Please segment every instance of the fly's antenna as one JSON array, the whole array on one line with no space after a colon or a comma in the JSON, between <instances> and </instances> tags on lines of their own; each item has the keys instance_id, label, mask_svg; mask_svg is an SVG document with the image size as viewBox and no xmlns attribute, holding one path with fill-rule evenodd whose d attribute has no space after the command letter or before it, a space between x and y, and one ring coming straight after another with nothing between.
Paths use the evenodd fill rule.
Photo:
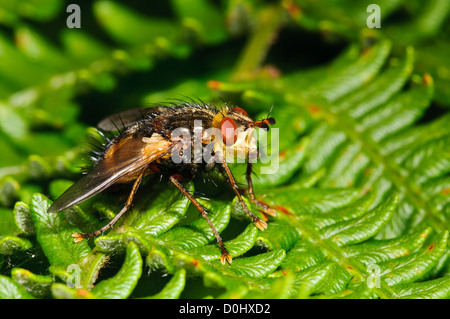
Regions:
<instances>
[{"instance_id":1,"label":"fly's antenna","mask_svg":"<svg viewBox=\"0 0 450 319\"><path fill-rule=\"evenodd\" d=\"M269 130L269 125L274 125L276 122L277 121L273 118L269 117L273 109L273 104L267 116L262 120L258 120L253 123L253 125L257 126L266 130Z\"/></svg>"},{"instance_id":2,"label":"fly's antenna","mask_svg":"<svg viewBox=\"0 0 450 319\"><path fill-rule=\"evenodd\" d=\"M266 120L268 120L270 115L271 114L273 109L273 105L272 105L266 117Z\"/></svg>"}]
</instances>

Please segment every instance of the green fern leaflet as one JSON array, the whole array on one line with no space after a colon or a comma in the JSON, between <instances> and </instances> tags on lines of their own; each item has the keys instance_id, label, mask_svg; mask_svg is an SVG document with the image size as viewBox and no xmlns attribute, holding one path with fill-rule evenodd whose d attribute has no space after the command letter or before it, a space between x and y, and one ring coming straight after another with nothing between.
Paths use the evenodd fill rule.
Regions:
<instances>
[{"instance_id":1,"label":"green fern leaflet","mask_svg":"<svg viewBox=\"0 0 450 319\"><path fill-rule=\"evenodd\" d=\"M449 1L378 1L383 14L380 29L369 29L366 24L368 1L339 0L325 6L322 1L172 0L159 4L131 6L124 1L97 0L79 6L84 14L80 30L66 27L66 3L59 0L0 2L0 298L146 298L157 299L192 298L329 298L377 299L416 298L445 299L450 297L450 128ZM280 160L275 174L263 174L267 164L255 163L254 193L278 212L275 217L265 215L245 197L251 210L269 223L265 232L256 228L222 178L213 175L210 180L189 182L184 185L197 196L234 259L231 265L222 265L214 234L194 206L173 187L167 183L144 184L138 192L133 208L112 229L94 239L73 243L72 232L91 232L106 224L121 208L128 192L104 193L55 215L46 213L53 200L79 178L88 136L97 134L93 126L103 117L120 110L186 96L211 101L227 100L246 109L255 117L265 117L270 107L280 133L279 154L268 154ZM246 185L244 165L235 164L231 167L240 185Z\"/></svg>"}]
</instances>

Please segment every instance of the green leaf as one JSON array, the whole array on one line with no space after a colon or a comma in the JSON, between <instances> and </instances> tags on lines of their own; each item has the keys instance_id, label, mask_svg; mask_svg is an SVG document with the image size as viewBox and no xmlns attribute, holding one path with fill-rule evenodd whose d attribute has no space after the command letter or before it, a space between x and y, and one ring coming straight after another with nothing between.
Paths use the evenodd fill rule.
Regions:
<instances>
[{"instance_id":1,"label":"green leaf","mask_svg":"<svg viewBox=\"0 0 450 319\"><path fill-rule=\"evenodd\" d=\"M244 275L253 278L260 278L265 277L276 269L281 263L285 257L287 253L282 249L280 249L250 257L245 257L237 259L232 263L232 268L230 265L230 271L235 274L242 276Z\"/></svg>"},{"instance_id":2,"label":"green leaf","mask_svg":"<svg viewBox=\"0 0 450 319\"><path fill-rule=\"evenodd\" d=\"M11 255L20 251L25 251L31 248L33 245L30 241L16 236L7 235L5 236L0 237L0 255Z\"/></svg>"},{"instance_id":3,"label":"green leaf","mask_svg":"<svg viewBox=\"0 0 450 319\"><path fill-rule=\"evenodd\" d=\"M71 61L66 58L61 52L38 34L31 29L26 27L21 27L16 30L15 38L19 48L24 54L32 60L38 61L43 64L54 72L57 72L69 68Z\"/></svg>"},{"instance_id":4,"label":"green leaf","mask_svg":"<svg viewBox=\"0 0 450 319\"><path fill-rule=\"evenodd\" d=\"M51 202L44 196L40 194L35 194L32 199L30 205L30 213L35 226L37 239L50 263L56 266L62 266L66 267L72 264L76 264L82 261L89 254L90 249L86 241L75 243L71 234L74 232L79 232L79 229L69 225L65 220L62 213L49 214L47 210L50 206Z\"/></svg>"},{"instance_id":5,"label":"green leaf","mask_svg":"<svg viewBox=\"0 0 450 319\"><path fill-rule=\"evenodd\" d=\"M65 50L74 59L82 63L86 63L100 59L109 53L109 50L106 45L100 42L93 38L87 33L86 33L81 30L76 30L72 29L70 30L64 29L66 30L62 30L61 41L64 46Z\"/></svg>"},{"instance_id":6,"label":"green leaf","mask_svg":"<svg viewBox=\"0 0 450 319\"><path fill-rule=\"evenodd\" d=\"M281 269L285 272L289 272L294 271L298 272L304 269L311 268L325 260L326 254L319 249L313 244L305 240L298 240L295 244L287 253L286 257L281 265Z\"/></svg>"},{"instance_id":7,"label":"green leaf","mask_svg":"<svg viewBox=\"0 0 450 319\"><path fill-rule=\"evenodd\" d=\"M308 96L317 95L319 91L323 92L322 96L329 101L334 101L357 89L370 80L379 72L390 52L392 44L388 39L381 39L373 46L368 48L360 55L355 57L355 59L350 63L342 66L333 72L333 75L322 80L320 84L313 86L309 91L308 88L305 92Z\"/></svg>"},{"instance_id":8,"label":"green leaf","mask_svg":"<svg viewBox=\"0 0 450 319\"><path fill-rule=\"evenodd\" d=\"M346 221L339 222L326 227L322 231L323 238L330 238L340 246L347 245L357 242L360 242L374 236L387 222L391 217L397 205L397 197L393 197L388 200L382 205L378 206L361 217L360 217Z\"/></svg>"},{"instance_id":9,"label":"green leaf","mask_svg":"<svg viewBox=\"0 0 450 319\"><path fill-rule=\"evenodd\" d=\"M422 245L432 229L428 228L424 230L424 231L391 239L369 241L357 245L353 245L346 248L346 256L355 256L358 260L366 265L377 264L382 262L409 255L418 249Z\"/></svg>"},{"instance_id":10,"label":"green leaf","mask_svg":"<svg viewBox=\"0 0 450 319\"><path fill-rule=\"evenodd\" d=\"M278 154L269 155L262 160L252 165L253 171L255 189L273 187L287 183L299 169L303 163L305 156L308 151L309 139L303 139L291 148L282 151ZM231 164L230 166L234 173L237 181L243 184L246 182L245 173L246 165L238 164ZM271 140L270 135L267 139L269 144ZM273 148L278 146L272 144Z\"/></svg>"},{"instance_id":11,"label":"green leaf","mask_svg":"<svg viewBox=\"0 0 450 319\"><path fill-rule=\"evenodd\" d=\"M399 285L394 287L394 290L397 298L412 299L448 299L450 291L449 286L449 277L444 277L424 282L420 282L416 283Z\"/></svg>"},{"instance_id":12,"label":"green leaf","mask_svg":"<svg viewBox=\"0 0 450 319\"><path fill-rule=\"evenodd\" d=\"M299 231L287 222L282 220L268 223L268 229L258 234L257 241L262 245L266 247L271 250L279 249L283 249L287 251L296 243L300 236Z\"/></svg>"},{"instance_id":13,"label":"green leaf","mask_svg":"<svg viewBox=\"0 0 450 319\"><path fill-rule=\"evenodd\" d=\"M51 73L51 71L39 65L40 64L30 62L21 52L16 49L8 38L2 33L0 33L0 46L2 50L0 54L1 60L0 64L1 68L0 76L5 77L9 77L10 83L11 83L18 88L22 86L26 86L31 85L38 81L43 81L49 77Z\"/></svg>"},{"instance_id":14,"label":"green leaf","mask_svg":"<svg viewBox=\"0 0 450 319\"><path fill-rule=\"evenodd\" d=\"M0 234L16 234L19 232L14 220L14 215L13 215L11 210L9 209L0 209Z\"/></svg>"},{"instance_id":15,"label":"green leaf","mask_svg":"<svg viewBox=\"0 0 450 319\"><path fill-rule=\"evenodd\" d=\"M79 290L72 288L69 287L65 284L58 283L54 283L51 287L52 295L57 299L94 299L95 297L93 294L88 291L81 289Z\"/></svg>"},{"instance_id":16,"label":"green leaf","mask_svg":"<svg viewBox=\"0 0 450 319\"><path fill-rule=\"evenodd\" d=\"M257 238L258 229L251 223L246 229L235 238L224 243L232 257L236 257L242 255L253 247ZM221 254L216 244L209 244L211 245L195 247L191 250L194 255L201 256L205 260L218 260Z\"/></svg>"},{"instance_id":17,"label":"green leaf","mask_svg":"<svg viewBox=\"0 0 450 319\"><path fill-rule=\"evenodd\" d=\"M146 211L140 213L137 219L133 224L133 227L137 230L145 234L157 237L171 228L182 219L184 215L185 215L189 205L189 200L184 196L170 188L171 187L167 187L163 190L159 191L148 205L149 209ZM192 184L188 189L192 192L193 190Z\"/></svg>"},{"instance_id":18,"label":"green leaf","mask_svg":"<svg viewBox=\"0 0 450 319\"><path fill-rule=\"evenodd\" d=\"M0 299L33 299L33 296L29 293L21 286L10 278L5 276L0 276Z\"/></svg>"},{"instance_id":19,"label":"green leaf","mask_svg":"<svg viewBox=\"0 0 450 319\"><path fill-rule=\"evenodd\" d=\"M152 299L174 299L179 298L180 295L185 286L186 280L186 273L185 269L182 268L177 271L170 280L159 293L150 297L147 298Z\"/></svg>"},{"instance_id":20,"label":"green leaf","mask_svg":"<svg viewBox=\"0 0 450 319\"><path fill-rule=\"evenodd\" d=\"M37 21L46 21L56 16L62 8L63 2L60 0L42 0L38 1L28 0L18 2L12 1L7 1L2 4L2 8L8 13L31 19Z\"/></svg>"},{"instance_id":21,"label":"green leaf","mask_svg":"<svg viewBox=\"0 0 450 319\"><path fill-rule=\"evenodd\" d=\"M381 275L384 276L385 280L390 286L399 284L400 283L406 283L414 281L420 278L435 265L446 249L447 247L448 232L442 234L427 247L423 250L404 257L399 258L395 261L385 262L380 265L381 269Z\"/></svg>"},{"instance_id":22,"label":"green leaf","mask_svg":"<svg viewBox=\"0 0 450 319\"><path fill-rule=\"evenodd\" d=\"M11 273L13 280L20 284L23 287L30 293L34 296L38 298L42 298L48 296L50 293L51 284L53 283L53 279L49 276L36 275L25 269L18 268L14 268Z\"/></svg>"},{"instance_id":23,"label":"green leaf","mask_svg":"<svg viewBox=\"0 0 450 319\"><path fill-rule=\"evenodd\" d=\"M355 200L358 195L357 190L347 189L328 189L304 188L299 185L293 184L285 187L281 187L262 193L261 195L269 205L280 206L292 213L298 215L323 215L337 209L344 207ZM292 201L293 196L299 200L297 201Z\"/></svg>"},{"instance_id":24,"label":"green leaf","mask_svg":"<svg viewBox=\"0 0 450 319\"><path fill-rule=\"evenodd\" d=\"M102 281L96 285L92 291L96 298L111 299L121 299L126 298L130 295L137 283L142 273L142 259L139 251L136 245L132 242L128 244L124 263L118 273L113 277Z\"/></svg>"},{"instance_id":25,"label":"green leaf","mask_svg":"<svg viewBox=\"0 0 450 319\"><path fill-rule=\"evenodd\" d=\"M94 4L94 12L102 25L115 40L131 45L151 43L155 41L159 38L166 38L170 40L175 36L177 36L179 31L174 21L152 17L146 17L137 12L133 11L125 6L111 1L99 1Z\"/></svg>"},{"instance_id":26,"label":"green leaf","mask_svg":"<svg viewBox=\"0 0 450 319\"><path fill-rule=\"evenodd\" d=\"M226 32L224 22L220 12L209 1L201 0L189 0L185 1L181 0L171 0L174 10L181 19L184 25L198 33L203 42L210 44L221 43L226 37Z\"/></svg>"}]
</instances>

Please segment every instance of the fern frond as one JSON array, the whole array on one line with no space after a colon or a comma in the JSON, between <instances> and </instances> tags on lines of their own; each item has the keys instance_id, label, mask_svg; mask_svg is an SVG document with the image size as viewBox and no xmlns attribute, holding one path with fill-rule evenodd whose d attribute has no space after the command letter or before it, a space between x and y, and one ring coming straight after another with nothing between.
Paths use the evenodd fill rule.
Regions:
<instances>
[{"instance_id":1,"label":"fern frond","mask_svg":"<svg viewBox=\"0 0 450 319\"><path fill-rule=\"evenodd\" d=\"M37 5L32 0L0 4L2 30L0 34L0 222L0 298L430 298L450 298L450 264L448 247L450 182L450 132L447 43L440 38L450 30L444 25L450 11L447 0L430 1L422 11L415 2L380 1L384 18L407 11L411 15L407 23L396 26L389 19L380 31L366 29L366 3L338 0L324 8L319 2L291 0L281 2L227 1L223 8L208 0L174 1L157 16L117 1L101 0L81 9L91 11L98 29L71 30L57 25L59 39L31 26L54 27L61 18L62 1L46 0ZM165 183L143 185L136 197L135 206L111 230L93 240L74 243L70 234L95 230L114 216L123 203L120 193L103 194L58 214L47 214L51 202L73 183L79 170L83 144L95 121L117 109L174 98L184 95L205 100L225 99L242 106L256 117L266 115L272 104L280 139L267 147L268 158L280 160L275 172L264 174L271 163L254 163L254 185L256 196L277 210L277 217L268 216L244 198L253 212L267 221L268 227L263 233L254 226L232 192L223 191L219 178L216 186L187 183L187 189L204 194L201 202L234 259L231 265L220 264L220 251L209 226L187 199ZM274 61L275 66L268 66L275 34L279 34L282 47L287 49L283 32L304 36L305 28L322 47L335 48L328 40L339 41L344 50L330 61L307 69L294 64L281 72L283 61ZM245 185L245 165L231 165L238 183ZM235 36L248 34L248 41L235 62L233 54L241 49ZM322 31L325 39L315 35Z\"/></svg>"}]
</instances>

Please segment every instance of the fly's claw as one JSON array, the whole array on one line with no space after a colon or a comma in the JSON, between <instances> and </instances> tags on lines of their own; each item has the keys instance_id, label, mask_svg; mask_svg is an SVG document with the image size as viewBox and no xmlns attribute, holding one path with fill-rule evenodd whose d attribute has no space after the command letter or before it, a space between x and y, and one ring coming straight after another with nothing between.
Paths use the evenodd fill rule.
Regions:
<instances>
[{"instance_id":1,"label":"fly's claw","mask_svg":"<svg viewBox=\"0 0 450 319\"><path fill-rule=\"evenodd\" d=\"M85 237L84 235L77 232L73 232L71 236L74 238L74 242L77 243L82 241Z\"/></svg>"},{"instance_id":2,"label":"fly's claw","mask_svg":"<svg viewBox=\"0 0 450 319\"><path fill-rule=\"evenodd\" d=\"M262 231L264 231L268 227L266 222L258 218L254 220L254 222L255 226L261 230Z\"/></svg>"},{"instance_id":3,"label":"fly's claw","mask_svg":"<svg viewBox=\"0 0 450 319\"><path fill-rule=\"evenodd\" d=\"M223 266L227 261L230 265L232 262L232 258L225 246L222 243L221 246L221 255L220 260Z\"/></svg>"},{"instance_id":4,"label":"fly's claw","mask_svg":"<svg viewBox=\"0 0 450 319\"><path fill-rule=\"evenodd\" d=\"M228 254L230 253L222 254L220 258L220 260L223 266L227 261L229 265L230 264L232 263L232 258L230 254Z\"/></svg>"}]
</instances>

